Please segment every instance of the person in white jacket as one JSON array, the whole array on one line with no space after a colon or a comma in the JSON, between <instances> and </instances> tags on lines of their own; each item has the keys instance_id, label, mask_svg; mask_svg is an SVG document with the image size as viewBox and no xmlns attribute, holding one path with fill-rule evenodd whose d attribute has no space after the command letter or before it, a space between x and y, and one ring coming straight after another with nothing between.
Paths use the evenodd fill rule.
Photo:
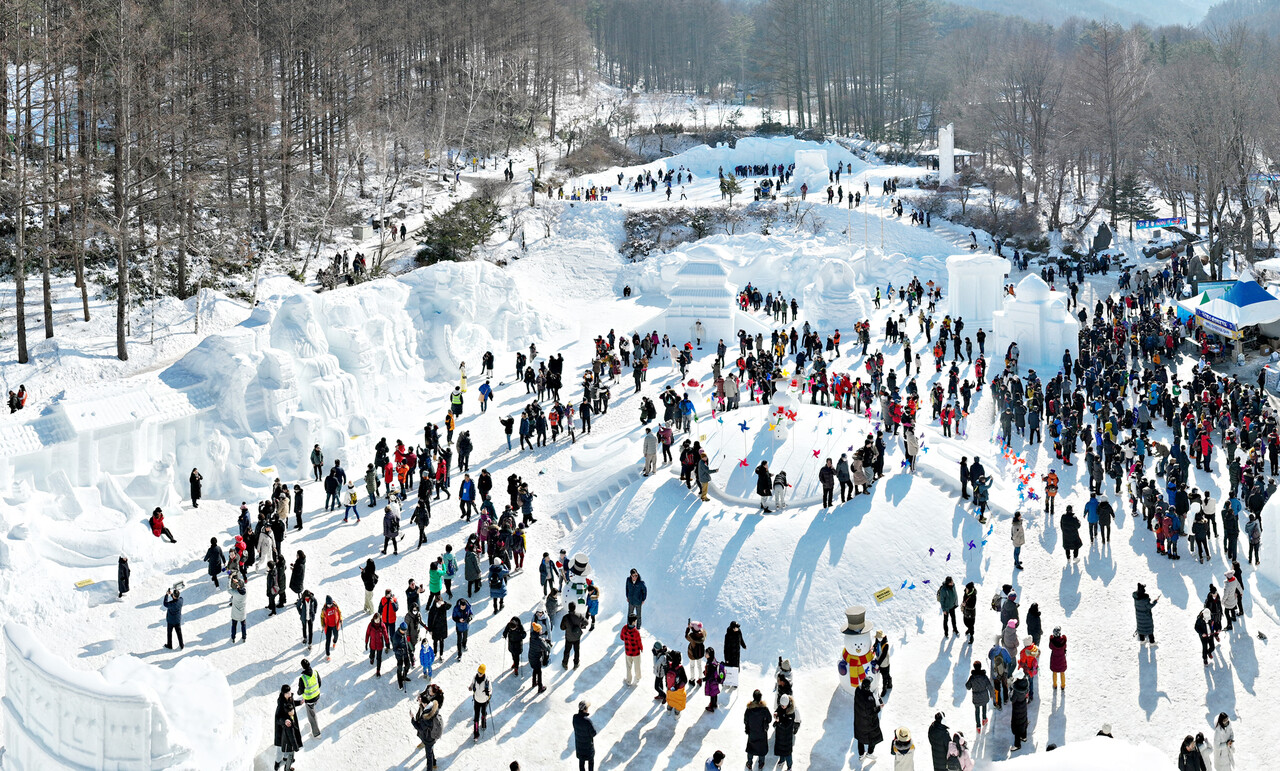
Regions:
<instances>
[{"instance_id":1,"label":"person in white jacket","mask_svg":"<svg viewBox=\"0 0 1280 771\"><path fill-rule=\"evenodd\" d=\"M658 441L657 437L650 428L646 427L643 442L644 466L643 476L651 476L656 470L657 455L658 449Z\"/></svg>"},{"instance_id":2,"label":"person in white jacket","mask_svg":"<svg viewBox=\"0 0 1280 771\"><path fill-rule=\"evenodd\" d=\"M1214 766L1217 771L1234 771L1234 733L1229 719L1226 713L1219 713L1215 722L1214 739Z\"/></svg>"},{"instance_id":3,"label":"person in white jacket","mask_svg":"<svg viewBox=\"0 0 1280 771\"><path fill-rule=\"evenodd\" d=\"M1024 522L1019 511L1015 511L1013 517L1011 524L1011 538L1014 549L1013 548L1014 568L1020 570L1024 568L1020 560L1020 552L1026 540Z\"/></svg>"}]
</instances>

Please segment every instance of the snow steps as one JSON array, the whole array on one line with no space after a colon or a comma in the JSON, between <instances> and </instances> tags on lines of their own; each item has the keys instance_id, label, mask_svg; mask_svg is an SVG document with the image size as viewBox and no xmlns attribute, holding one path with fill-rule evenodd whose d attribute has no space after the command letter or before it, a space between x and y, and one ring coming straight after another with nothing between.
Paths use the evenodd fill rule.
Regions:
<instances>
[{"instance_id":1,"label":"snow steps","mask_svg":"<svg viewBox=\"0 0 1280 771\"><path fill-rule=\"evenodd\" d=\"M595 510L602 506L623 490L641 478L641 473L635 465L606 479L604 485L597 490L574 501L556 514L555 518L560 521L568 532L575 530Z\"/></svg>"}]
</instances>

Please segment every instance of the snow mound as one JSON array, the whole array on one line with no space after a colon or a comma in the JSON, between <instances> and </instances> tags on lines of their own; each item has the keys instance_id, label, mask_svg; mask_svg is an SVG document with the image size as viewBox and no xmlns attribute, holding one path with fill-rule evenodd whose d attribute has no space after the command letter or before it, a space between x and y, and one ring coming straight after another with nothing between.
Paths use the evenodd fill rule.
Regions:
<instances>
[{"instance_id":1,"label":"snow mound","mask_svg":"<svg viewBox=\"0 0 1280 771\"><path fill-rule=\"evenodd\" d=\"M1164 753L1145 743L1131 744L1105 737L1100 737L1085 741L1066 744L1050 753L1038 752L999 762L978 763L977 768L995 771L1078 771L1082 769L1092 769L1098 771L1128 771L1139 767L1147 771L1173 771L1177 766Z\"/></svg>"},{"instance_id":2,"label":"snow mound","mask_svg":"<svg viewBox=\"0 0 1280 771\"><path fill-rule=\"evenodd\" d=\"M185 658L166 671L127 655L116 658L97 672L77 671L45 649L32 629L10 622L4 626L6 650L6 691L4 697L5 767L17 771L110 768L133 769L248 769L252 763L250 750L258 736L234 731L233 699L225 676L199 658Z\"/></svg>"}]
</instances>

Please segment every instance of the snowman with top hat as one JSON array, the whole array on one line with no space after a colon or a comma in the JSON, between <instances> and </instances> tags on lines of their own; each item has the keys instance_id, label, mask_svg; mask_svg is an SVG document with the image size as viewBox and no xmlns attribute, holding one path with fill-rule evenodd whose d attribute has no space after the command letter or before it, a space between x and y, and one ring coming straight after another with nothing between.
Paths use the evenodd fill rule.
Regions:
<instances>
[{"instance_id":1,"label":"snowman with top hat","mask_svg":"<svg viewBox=\"0 0 1280 771\"><path fill-rule=\"evenodd\" d=\"M866 629L866 608L856 605L846 608L847 623L843 631L844 646L838 665L841 688L851 695L863 681L873 677L872 666L875 656L872 636Z\"/></svg>"}]
</instances>

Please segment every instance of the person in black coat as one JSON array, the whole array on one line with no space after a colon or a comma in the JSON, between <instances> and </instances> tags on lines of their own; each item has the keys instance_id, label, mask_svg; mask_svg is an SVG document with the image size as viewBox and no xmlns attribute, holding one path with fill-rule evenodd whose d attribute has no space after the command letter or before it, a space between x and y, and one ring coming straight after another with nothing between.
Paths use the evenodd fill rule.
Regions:
<instances>
[{"instance_id":1,"label":"person in black coat","mask_svg":"<svg viewBox=\"0 0 1280 771\"><path fill-rule=\"evenodd\" d=\"M303 499L303 490L299 484L294 484L294 509L296 524L296 529L303 529L302 519Z\"/></svg>"},{"instance_id":2,"label":"person in black coat","mask_svg":"<svg viewBox=\"0 0 1280 771\"><path fill-rule=\"evenodd\" d=\"M130 590L130 578L131 572L127 557L120 556L118 562L118 599L124 597L122 596Z\"/></svg>"},{"instance_id":3,"label":"person in black coat","mask_svg":"<svg viewBox=\"0 0 1280 771\"><path fill-rule=\"evenodd\" d=\"M1011 728L1014 738L1014 744L1010 751L1020 750L1026 738L1028 730L1028 717L1027 710L1030 692L1030 684L1023 673L1014 683L1012 691L1012 705Z\"/></svg>"},{"instance_id":4,"label":"person in black coat","mask_svg":"<svg viewBox=\"0 0 1280 771\"><path fill-rule=\"evenodd\" d=\"M290 565L291 570L289 580L289 589L300 597L305 587L306 557L302 550L298 550L295 562Z\"/></svg>"},{"instance_id":5,"label":"person in black coat","mask_svg":"<svg viewBox=\"0 0 1280 771\"><path fill-rule=\"evenodd\" d=\"M513 661L512 671L514 675L519 676L519 666L527 633L520 619L517 615L509 621L502 633L507 642L508 649Z\"/></svg>"},{"instance_id":6,"label":"person in black coat","mask_svg":"<svg viewBox=\"0 0 1280 771\"><path fill-rule=\"evenodd\" d=\"M762 693L758 690L754 690L751 702L747 705L744 715L744 724L747 737L746 751L747 755L747 763L749 767L753 756L758 758L758 768L763 768L768 749L768 733L772 720L772 716L769 709L762 701Z\"/></svg>"},{"instance_id":7,"label":"person in black coat","mask_svg":"<svg viewBox=\"0 0 1280 771\"><path fill-rule=\"evenodd\" d=\"M596 730L589 716L590 703L583 701L578 704L578 711L572 720L575 743L575 753L579 763L579 771L594 771L594 738Z\"/></svg>"},{"instance_id":8,"label":"person in black coat","mask_svg":"<svg viewBox=\"0 0 1280 771\"><path fill-rule=\"evenodd\" d=\"M854 733L858 746L859 758L874 754L875 747L883 738L879 720L879 715L882 705L871 688L870 677L861 683L855 693L854 716Z\"/></svg>"},{"instance_id":9,"label":"person in black coat","mask_svg":"<svg viewBox=\"0 0 1280 771\"><path fill-rule=\"evenodd\" d=\"M928 730L928 737L930 745L934 771L946 771L948 747L951 739L951 733L948 726L943 723L944 717L943 712L938 712Z\"/></svg>"},{"instance_id":10,"label":"person in black coat","mask_svg":"<svg viewBox=\"0 0 1280 771\"><path fill-rule=\"evenodd\" d=\"M293 771L294 754L302 748L302 737L296 714L296 707L303 704L303 700L294 698L290 685L286 684L281 687L276 707L275 718L274 745L277 749L275 768L281 771Z\"/></svg>"},{"instance_id":11,"label":"person in black coat","mask_svg":"<svg viewBox=\"0 0 1280 771\"><path fill-rule=\"evenodd\" d=\"M767 512L773 511L767 505L768 500L773 497L773 478L766 461L762 461L754 471L757 477L756 492L761 498L760 508Z\"/></svg>"},{"instance_id":12,"label":"person in black coat","mask_svg":"<svg viewBox=\"0 0 1280 771\"><path fill-rule=\"evenodd\" d=\"M198 502L202 495L202 476L196 468L193 468L189 478L191 499L192 499L193 508L198 508Z\"/></svg>"},{"instance_id":13,"label":"person in black coat","mask_svg":"<svg viewBox=\"0 0 1280 771\"><path fill-rule=\"evenodd\" d=\"M203 559L208 564L208 572L216 587L220 587L218 577L222 570L225 564L225 556L217 541L217 537L211 537L210 542L210 546Z\"/></svg>"},{"instance_id":14,"label":"person in black coat","mask_svg":"<svg viewBox=\"0 0 1280 771\"><path fill-rule=\"evenodd\" d=\"M1083 544L1080 534L1080 523L1071 506L1067 506L1065 511L1060 520L1060 529L1062 533L1063 547L1068 560L1078 559L1079 551Z\"/></svg>"},{"instance_id":15,"label":"person in black coat","mask_svg":"<svg viewBox=\"0 0 1280 771\"><path fill-rule=\"evenodd\" d=\"M266 591L268 600L269 615L274 616L277 611L277 606L283 607L283 600L282 593L285 587L282 570L277 569L277 560L271 559L267 563L266 567L267 573Z\"/></svg>"},{"instance_id":16,"label":"person in black coat","mask_svg":"<svg viewBox=\"0 0 1280 771\"><path fill-rule=\"evenodd\" d=\"M740 651L747 648L739 623L733 620L729 626L724 636L724 643L721 649L723 663L725 667L740 668Z\"/></svg>"}]
</instances>

